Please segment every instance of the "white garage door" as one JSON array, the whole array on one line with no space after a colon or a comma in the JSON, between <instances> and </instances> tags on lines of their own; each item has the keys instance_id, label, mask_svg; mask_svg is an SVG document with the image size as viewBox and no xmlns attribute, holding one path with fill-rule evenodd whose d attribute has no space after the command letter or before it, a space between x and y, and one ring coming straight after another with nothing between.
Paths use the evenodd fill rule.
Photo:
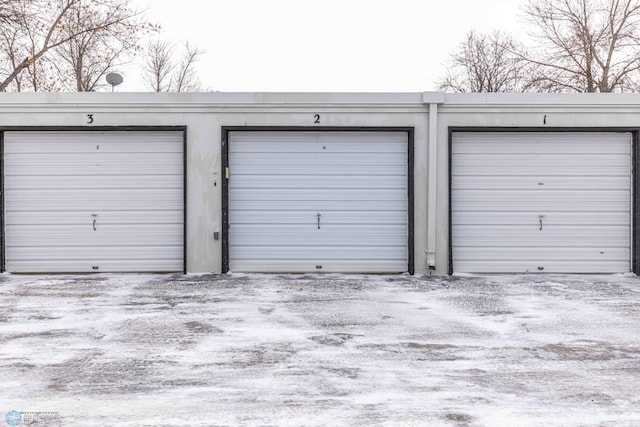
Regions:
<instances>
[{"instance_id":1,"label":"white garage door","mask_svg":"<svg viewBox=\"0 0 640 427\"><path fill-rule=\"evenodd\" d=\"M5 132L4 159L6 270L12 272L125 272L183 271L183 137L181 132Z\"/></svg>"},{"instance_id":2,"label":"white garage door","mask_svg":"<svg viewBox=\"0 0 640 427\"><path fill-rule=\"evenodd\" d=\"M627 133L474 133L454 132L452 143L452 252L454 272L546 272L609 273L630 271L631 201L631 135Z\"/></svg>"},{"instance_id":3,"label":"white garage door","mask_svg":"<svg viewBox=\"0 0 640 427\"><path fill-rule=\"evenodd\" d=\"M252 272L408 272L408 137L406 132L229 132L229 267L231 271Z\"/></svg>"}]
</instances>

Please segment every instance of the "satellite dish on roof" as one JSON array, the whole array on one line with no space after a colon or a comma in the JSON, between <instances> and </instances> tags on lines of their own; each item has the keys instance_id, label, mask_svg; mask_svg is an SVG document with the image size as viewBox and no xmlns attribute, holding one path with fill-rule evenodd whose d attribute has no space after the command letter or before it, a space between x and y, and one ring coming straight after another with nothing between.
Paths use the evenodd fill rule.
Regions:
<instances>
[{"instance_id":1,"label":"satellite dish on roof","mask_svg":"<svg viewBox=\"0 0 640 427\"><path fill-rule=\"evenodd\" d=\"M123 82L123 78L120 74L116 73L110 73L106 75L106 80L112 87L112 91L113 93L115 87Z\"/></svg>"}]
</instances>

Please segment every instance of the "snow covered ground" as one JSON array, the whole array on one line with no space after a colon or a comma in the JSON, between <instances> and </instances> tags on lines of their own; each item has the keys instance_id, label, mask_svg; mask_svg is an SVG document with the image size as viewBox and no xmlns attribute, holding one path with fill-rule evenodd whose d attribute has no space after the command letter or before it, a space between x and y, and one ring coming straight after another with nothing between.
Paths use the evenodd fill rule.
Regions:
<instances>
[{"instance_id":1,"label":"snow covered ground","mask_svg":"<svg viewBox=\"0 0 640 427\"><path fill-rule=\"evenodd\" d=\"M633 276L466 276L448 277L301 275L233 275L218 276L120 275L61 276L0 276L0 424L12 409L34 419L37 410L58 414L60 422L48 415L35 425L90 426L531 426L640 426L640 279Z\"/></svg>"}]
</instances>

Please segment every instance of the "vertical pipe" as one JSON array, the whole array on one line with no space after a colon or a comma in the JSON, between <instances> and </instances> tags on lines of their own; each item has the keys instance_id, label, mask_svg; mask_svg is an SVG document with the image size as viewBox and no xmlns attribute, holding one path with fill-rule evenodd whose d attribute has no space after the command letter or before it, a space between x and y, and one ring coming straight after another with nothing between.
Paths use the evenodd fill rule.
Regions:
<instances>
[{"instance_id":1,"label":"vertical pipe","mask_svg":"<svg viewBox=\"0 0 640 427\"><path fill-rule=\"evenodd\" d=\"M422 97L423 104L428 104L428 126L427 153L428 157L427 168L428 166L427 175L428 179L427 188L427 243L426 256L427 270L431 275L436 271L437 221L438 160L438 106L445 103L445 94L440 92L423 92Z\"/></svg>"},{"instance_id":2,"label":"vertical pipe","mask_svg":"<svg viewBox=\"0 0 640 427\"><path fill-rule=\"evenodd\" d=\"M430 273L436 269L436 245L437 223L436 219L437 213L437 165L438 107L438 103L429 103L428 151L428 180L427 195L428 199L427 214L427 266Z\"/></svg>"}]
</instances>

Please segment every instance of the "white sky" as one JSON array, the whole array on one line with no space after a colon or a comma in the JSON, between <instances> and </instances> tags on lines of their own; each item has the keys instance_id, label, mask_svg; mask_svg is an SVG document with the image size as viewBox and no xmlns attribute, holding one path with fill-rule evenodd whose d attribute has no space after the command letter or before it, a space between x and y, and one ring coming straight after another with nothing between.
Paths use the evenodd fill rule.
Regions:
<instances>
[{"instance_id":1,"label":"white sky","mask_svg":"<svg viewBox=\"0 0 640 427\"><path fill-rule=\"evenodd\" d=\"M199 77L208 89L218 91L275 91L343 92L389 91L408 92L435 90L435 82L444 72L448 55L463 39L469 29L487 30L500 29L516 34L522 26L519 9L522 0L197 0L132 0L135 6L147 10L147 17L163 26L160 37L177 42L188 41L207 51L198 65ZM121 69L126 81L115 90L122 92L145 90L139 78L140 68Z\"/></svg>"}]
</instances>

